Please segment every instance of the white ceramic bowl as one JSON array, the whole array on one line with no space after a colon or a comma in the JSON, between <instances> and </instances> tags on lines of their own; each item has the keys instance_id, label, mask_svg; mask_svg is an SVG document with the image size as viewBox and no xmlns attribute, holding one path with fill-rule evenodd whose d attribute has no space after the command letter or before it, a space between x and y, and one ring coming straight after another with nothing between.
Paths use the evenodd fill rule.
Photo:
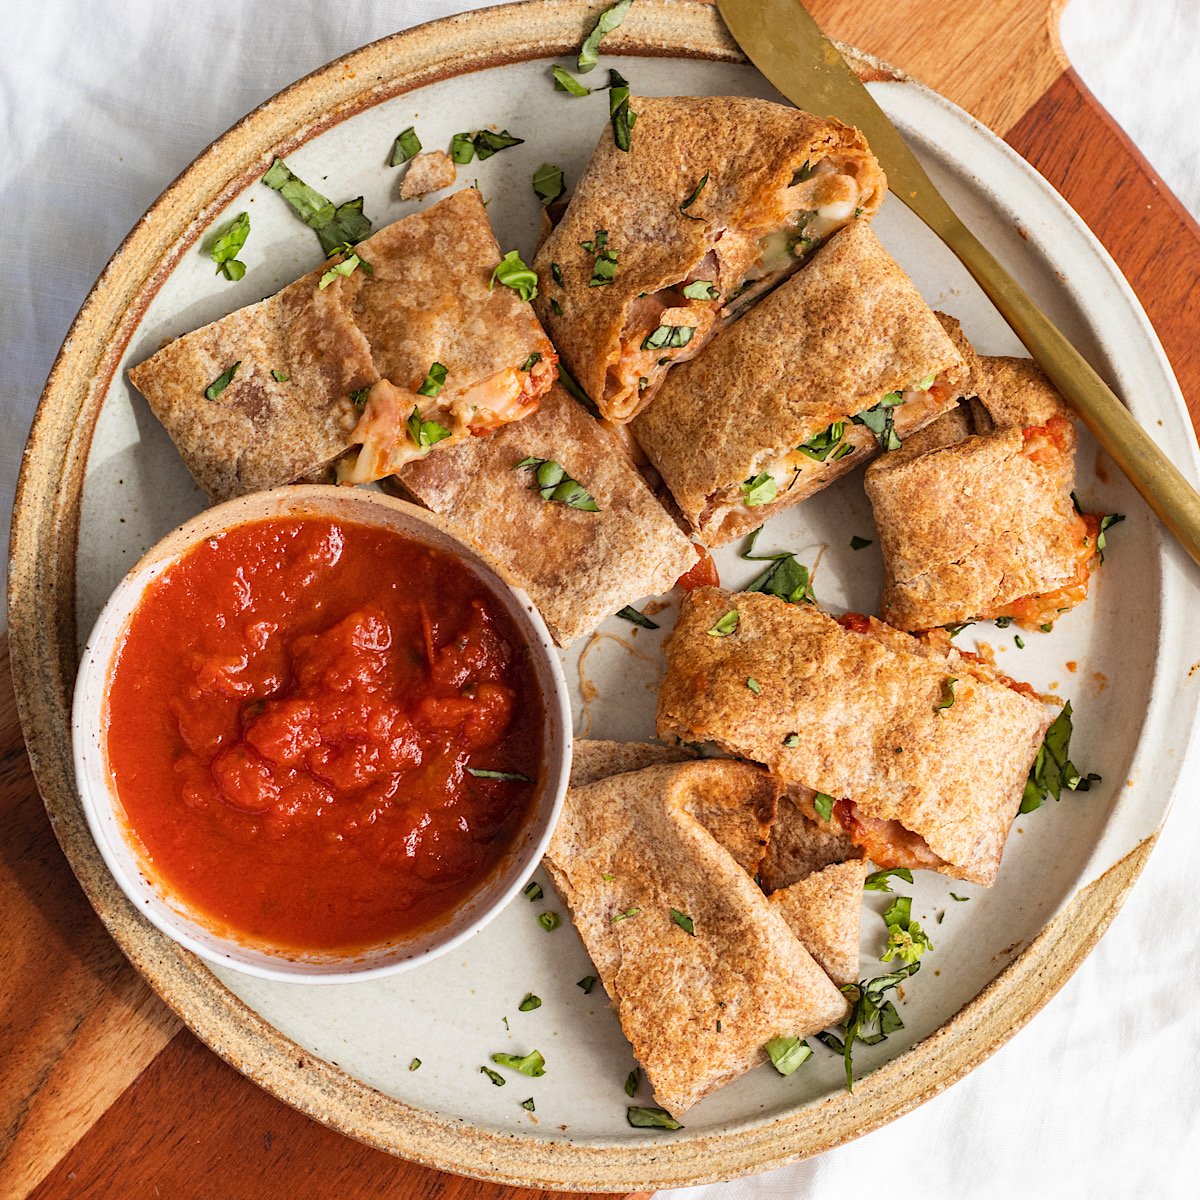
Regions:
<instances>
[{"instance_id":1,"label":"white ceramic bowl","mask_svg":"<svg viewBox=\"0 0 1200 1200\"><path fill-rule=\"evenodd\" d=\"M477 549L462 542L440 518L420 508L377 492L318 485L296 485L259 493L218 505L179 527L146 553L111 595L88 640L78 674L73 707L74 764L81 801L91 832L110 871L140 913L166 934L209 961L265 978L296 982L346 982L400 972L450 950L483 928L519 891L541 859L562 806L570 768L571 714L567 688L558 654L542 620L525 592L503 579L501 570ZM128 836L106 749L106 698L112 665L132 617L148 587L190 549L210 536L246 523L295 516L317 516L382 527L458 557L475 570L509 613L530 651L544 710L543 759L535 808L504 859L466 899L439 924L406 937L348 955L331 953L296 954L242 943L221 934L158 883L135 840Z\"/></svg>"}]
</instances>

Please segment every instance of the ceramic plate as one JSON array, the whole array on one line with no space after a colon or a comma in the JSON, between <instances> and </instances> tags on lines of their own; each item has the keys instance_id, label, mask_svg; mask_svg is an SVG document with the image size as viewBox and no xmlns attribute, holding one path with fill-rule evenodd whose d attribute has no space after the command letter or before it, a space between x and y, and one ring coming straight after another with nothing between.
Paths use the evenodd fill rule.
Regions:
<instances>
[{"instance_id":1,"label":"ceramic plate","mask_svg":"<svg viewBox=\"0 0 1200 1200\"><path fill-rule=\"evenodd\" d=\"M552 89L549 61L569 54L596 11L584 3L536 4L471 13L384 40L298 83L219 140L164 196L117 254L63 351L35 426L14 545L14 644L27 731L46 802L78 876L127 953L203 1040L266 1087L311 1115L382 1148L459 1172L537 1186L598 1190L686 1184L757 1171L830 1147L924 1100L985 1057L1054 993L1111 917L1149 849L1185 765L1197 703L1185 606L1196 598L1179 552L1086 433L1078 454L1078 493L1085 510L1124 513L1088 601L1045 636L976 625L958 637L959 645L991 644L1001 669L1075 706L1074 763L1104 782L1016 820L997 885L987 890L922 872L907 893L934 946L899 1003L905 1029L854 1056L861 1080L848 1096L840 1060L823 1048L792 1077L757 1069L689 1111L679 1133L629 1128L623 1083L635 1063L603 993L576 986L592 967L569 921L547 933L535 918L557 904L517 898L486 930L452 955L403 975L361 985L293 986L208 968L141 920L116 889L81 825L63 719L78 651L109 593L146 548L205 505L170 442L124 374L163 342L270 294L321 262L318 240L259 178L277 151L298 175L338 202L361 194L376 229L421 207L398 199L403 170L385 166L395 134L413 124L426 148L447 146L454 132L486 126L510 130L525 143L459 170L459 187L478 181L501 246L532 257L541 211L529 181L539 163L558 163L574 184L607 120L606 94L576 100ZM960 109L894 72L876 69L872 92L912 145L951 204L1195 479L1196 451L1182 398L1155 336L1126 282L1082 222L1029 166ZM644 0L608 44L635 94L736 94L781 99L741 58L707 5ZM790 549L815 570L816 596L831 612L876 610L882 574L877 538L858 472L767 524L758 550ZM575 698L576 734L630 740L651 739L662 639L675 617L672 603L656 633L613 619L563 656ZM958 317L981 353L1025 353L957 262L897 200L889 197L873 227L931 304ZM245 277L235 285L215 276L205 249L209 230L245 210L252 218ZM493 1053L536 1050L545 1054L546 1076L493 1086L480 1070ZM866 894L860 975L880 975L888 897ZM757 572L732 546L715 555L725 587L740 588ZM594 683L598 695L584 710L581 678ZM528 991L542 998L540 1009L517 1011Z\"/></svg>"}]
</instances>

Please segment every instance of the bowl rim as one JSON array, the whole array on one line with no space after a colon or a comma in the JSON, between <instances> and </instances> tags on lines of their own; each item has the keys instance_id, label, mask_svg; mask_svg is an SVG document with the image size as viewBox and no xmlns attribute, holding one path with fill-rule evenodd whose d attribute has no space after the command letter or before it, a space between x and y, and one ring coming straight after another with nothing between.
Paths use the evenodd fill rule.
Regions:
<instances>
[{"instance_id":1,"label":"bowl rim","mask_svg":"<svg viewBox=\"0 0 1200 1200\"><path fill-rule=\"evenodd\" d=\"M515 897L540 862L560 814L568 784L572 751L570 696L558 652L537 608L502 565L445 519L408 501L377 491L318 484L293 484L232 499L198 513L151 546L115 587L88 636L77 673L71 708L72 755L81 804L91 836L109 872L138 912L165 935L209 963L262 979L301 984L338 984L385 978L427 963L456 948L487 926ZM480 575L517 624L531 654L543 702L543 774L532 811L507 852L458 907L418 937L431 943L407 955L373 965L362 957L373 950L363 947L346 955L276 956L266 943L241 943L186 912L186 907L163 882L157 883L128 821L122 817L119 793L108 769L103 726L96 728L95 716L103 717L105 686L115 666L116 653L148 588L206 539L245 525L292 516L321 516L399 532L386 515L432 530ZM454 925L454 913L489 888L495 893L460 930L442 939L438 933ZM125 850L139 869L132 875L120 851ZM109 815L121 845L113 845L113 832L104 822ZM100 768L87 760L99 751ZM416 533L401 533L433 545Z\"/></svg>"}]
</instances>

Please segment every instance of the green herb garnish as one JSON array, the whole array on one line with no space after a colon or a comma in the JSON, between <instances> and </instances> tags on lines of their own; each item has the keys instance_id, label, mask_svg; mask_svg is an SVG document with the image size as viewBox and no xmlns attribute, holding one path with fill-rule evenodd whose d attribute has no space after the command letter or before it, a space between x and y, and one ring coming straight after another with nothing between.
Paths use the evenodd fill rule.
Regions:
<instances>
[{"instance_id":1,"label":"green herb garnish","mask_svg":"<svg viewBox=\"0 0 1200 1200\"><path fill-rule=\"evenodd\" d=\"M524 139L514 137L506 130L496 133L485 129L471 133L464 132L453 135L451 145L451 157L456 164L465 165L471 162L473 157L485 160L501 150L524 143Z\"/></svg>"},{"instance_id":2,"label":"green herb garnish","mask_svg":"<svg viewBox=\"0 0 1200 1200\"><path fill-rule=\"evenodd\" d=\"M859 550L873 544L873 540L863 538L856 535L851 538L850 544L853 551Z\"/></svg>"},{"instance_id":3,"label":"green herb garnish","mask_svg":"<svg viewBox=\"0 0 1200 1200\"><path fill-rule=\"evenodd\" d=\"M421 1065L421 1059L414 1057L409 1064L409 1071L416 1071Z\"/></svg>"},{"instance_id":4,"label":"green herb garnish","mask_svg":"<svg viewBox=\"0 0 1200 1200\"><path fill-rule=\"evenodd\" d=\"M237 256L247 240L250 230L250 219L248 213L241 213L212 244L209 253L212 260L217 266L217 273L224 274L229 281L237 281L243 277L246 269L244 264L237 260Z\"/></svg>"},{"instance_id":5,"label":"green herb garnish","mask_svg":"<svg viewBox=\"0 0 1200 1200\"><path fill-rule=\"evenodd\" d=\"M346 244L354 245L363 240L371 231L371 222L363 214L363 198L359 197L335 207L331 201L302 182L281 159L276 158L264 176L262 182L282 195L292 206L303 221L316 232L326 256L333 254L339 245Z\"/></svg>"},{"instance_id":6,"label":"green herb garnish","mask_svg":"<svg viewBox=\"0 0 1200 1200\"><path fill-rule=\"evenodd\" d=\"M1082 777L1069 759L1070 743L1073 731L1071 702L1067 702L1047 731L1042 745L1039 749L1025 785L1019 812L1027 813L1039 808L1049 794L1058 802L1062 788L1075 791L1088 791L1093 783L1102 781L1100 776L1092 773Z\"/></svg>"},{"instance_id":7,"label":"green herb garnish","mask_svg":"<svg viewBox=\"0 0 1200 1200\"><path fill-rule=\"evenodd\" d=\"M912 885L913 881L911 870L907 868L890 868L876 871L868 875L863 883L864 890L883 892L892 892L892 887L887 883L888 878L893 876Z\"/></svg>"},{"instance_id":8,"label":"green herb garnish","mask_svg":"<svg viewBox=\"0 0 1200 1200\"><path fill-rule=\"evenodd\" d=\"M709 178L709 173L706 172L687 199L680 204L680 211L691 220L703 221L706 218L693 216L686 211L697 200L707 183Z\"/></svg>"},{"instance_id":9,"label":"green herb garnish","mask_svg":"<svg viewBox=\"0 0 1200 1200\"><path fill-rule=\"evenodd\" d=\"M535 171L532 178L532 186L542 206L546 207L563 196L566 192L563 171L558 167L544 162Z\"/></svg>"},{"instance_id":10,"label":"green herb garnish","mask_svg":"<svg viewBox=\"0 0 1200 1200\"><path fill-rule=\"evenodd\" d=\"M642 910L636 907L631 907L624 912L619 914L612 919L611 923L614 924L633 917L640 914Z\"/></svg>"},{"instance_id":11,"label":"green herb garnish","mask_svg":"<svg viewBox=\"0 0 1200 1200\"><path fill-rule=\"evenodd\" d=\"M661 325L646 336L641 345L641 349L666 349L681 348L689 344L695 332L695 327L667 325Z\"/></svg>"},{"instance_id":12,"label":"green herb garnish","mask_svg":"<svg viewBox=\"0 0 1200 1200\"><path fill-rule=\"evenodd\" d=\"M518 1004L519 1011L525 1012L534 1010L540 1007L542 1003L541 999L532 993L527 993L523 1000Z\"/></svg>"},{"instance_id":13,"label":"green herb garnish","mask_svg":"<svg viewBox=\"0 0 1200 1200\"><path fill-rule=\"evenodd\" d=\"M545 1073L545 1061L541 1053L535 1050L522 1057L503 1053L492 1054L492 1061L499 1065L512 1068L532 1077L542 1077Z\"/></svg>"},{"instance_id":14,"label":"green herb garnish","mask_svg":"<svg viewBox=\"0 0 1200 1200\"><path fill-rule=\"evenodd\" d=\"M594 417L599 417L599 409L561 362L558 364L559 382L570 395ZM552 301L552 307L557 315L561 315L561 310L556 301Z\"/></svg>"},{"instance_id":15,"label":"green herb garnish","mask_svg":"<svg viewBox=\"0 0 1200 1200\"><path fill-rule=\"evenodd\" d=\"M529 268L521 259L518 251L508 252L494 270L488 287L492 290L496 281L517 291L522 301L530 301L536 297L538 293L536 273Z\"/></svg>"},{"instance_id":16,"label":"green herb garnish","mask_svg":"<svg viewBox=\"0 0 1200 1200\"><path fill-rule=\"evenodd\" d=\"M415 445L421 448L429 447L450 436L452 431L435 421L422 421L419 407L414 405L413 412L407 420L406 425L409 435ZM421 393L427 395L436 395L435 391ZM425 384L429 384L428 376Z\"/></svg>"},{"instance_id":17,"label":"green herb garnish","mask_svg":"<svg viewBox=\"0 0 1200 1200\"><path fill-rule=\"evenodd\" d=\"M205 398L211 401L215 400L222 394L234 377L241 365L241 360L238 360L224 372L209 384L204 393Z\"/></svg>"},{"instance_id":18,"label":"green herb garnish","mask_svg":"<svg viewBox=\"0 0 1200 1200\"><path fill-rule=\"evenodd\" d=\"M417 391L419 395L433 398L437 396L445 382L448 374L447 368L439 363L435 362L431 366L424 380Z\"/></svg>"},{"instance_id":19,"label":"green herb garnish","mask_svg":"<svg viewBox=\"0 0 1200 1200\"><path fill-rule=\"evenodd\" d=\"M541 352L532 352L520 369L525 372L531 371L533 367L543 359Z\"/></svg>"},{"instance_id":20,"label":"green herb garnish","mask_svg":"<svg viewBox=\"0 0 1200 1200\"><path fill-rule=\"evenodd\" d=\"M888 451L899 449L902 443L895 431L892 409L905 403L899 391L885 394L874 406L861 411L850 418L852 424L863 425L873 433L881 449Z\"/></svg>"},{"instance_id":21,"label":"green herb garnish","mask_svg":"<svg viewBox=\"0 0 1200 1200\"><path fill-rule=\"evenodd\" d=\"M616 146L624 152L629 152L631 144L631 132L638 115L631 111L629 105L630 92L627 82L616 70L610 69L609 76L610 121Z\"/></svg>"},{"instance_id":22,"label":"green herb garnish","mask_svg":"<svg viewBox=\"0 0 1200 1200\"><path fill-rule=\"evenodd\" d=\"M597 981L597 976L589 975L577 982L576 986L580 987L586 994L590 994Z\"/></svg>"},{"instance_id":23,"label":"green herb garnish","mask_svg":"<svg viewBox=\"0 0 1200 1200\"><path fill-rule=\"evenodd\" d=\"M880 960L889 963L897 954L905 963L914 964L925 950L932 950L933 946L916 921L911 919L911 897L897 897L883 915L889 930L889 937L886 949Z\"/></svg>"},{"instance_id":24,"label":"green herb garnish","mask_svg":"<svg viewBox=\"0 0 1200 1200\"><path fill-rule=\"evenodd\" d=\"M348 253L347 257L324 272L321 277L318 290L323 290L339 277L349 276L355 270L361 267L367 274L373 274L373 268L368 262L355 253ZM335 252L340 252L347 247L338 247Z\"/></svg>"},{"instance_id":25,"label":"green herb garnish","mask_svg":"<svg viewBox=\"0 0 1200 1200\"><path fill-rule=\"evenodd\" d=\"M523 890L523 893L532 903L542 899L544 894L543 890L539 884L535 881L530 881Z\"/></svg>"},{"instance_id":26,"label":"green herb garnish","mask_svg":"<svg viewBox=\"0 0 1200 1200\"><path fill-rule=\"evenodd\" d=\"M777 1071L783 1076L787 1076L794 1072L799 1066L812 1057L813 1051L805 1040L797 1037L778 1037L767 1042L764 1047Z\"/></svg>"},{"instance_id":27,"label":"green herb garnish","mask_svg":"<svg viewBox=\"0 0 1200 1200\"><path fill-rule=\"evenodd\" d=\"M534 1098L531 1097L522 1102L521 1107L527 1111L534 1112L535 1108Z\"/></svg>"},{"instance_id":28,"label":"green herb garnish","mask_svg":"<svg viewBox=\"0 0 1200 1200\"><path fill-rule=\"evenodd\" d=\"M628 1097L632 1098L635 1094L640 1084L640 1068L635 1068L628 1075L624 1085L624 1089Z\"/></svg>"},{"instance_id":29,"label":"green herb garnish","mask_svg":"<svg viewBox=\"0 0 1200 1200\"><path fill-rule=\"evenodd\" d=\"M476 777L504 781L514 781L530 783L535 781L522 774L467 767L468 773Z\"/></svg>"},{"instance_id":30,"label":"green herb garnish","mask_svg":"<svg viewBox=\"0 0 1200 1200\"><path fill-rule=\"evenodd\" d=\"M714 300L719 298L721 292L712 281L698 280L684 286L682 290L683 294L686 298L700 300Z\"/></svg>"},{"instance_id":31,"label":"green herb garnish","mask_svg":"<svg viewBox=\"0 0 1200 1200\"><path fill-rule=\"evenodd\" d=\"M1014 635L1014 642L1017 648L1021 649L1025 649L1025 643L1020 635Z\"/></svg>"},{"instance_id":32,"label":"green herb garnish","mask_svg":"<svg viewBox=\"0 0 1200 1200\"><path fill-rule=\"evenodd\" d=\"M833 797L827 794L820 792L816 792L814 799L814 809L820 818L826 822L830 822L832 817L832 810L834 803Z\"/></svg>"},{"instance_id":33,"label":"green herb garnish","mask_svg":"<svg viewBox=\"0 0 1200 1200\"><path fill-rule=\"evenodd\" d=\"M582 511L597 512L599 508L594 499L579 482L570 477L559 463L552 460L539 459L531 456L520 461L511 469L532 468L535 473L535 481L530 490L538 490L545 501L554 501Z\"/></svg>"},{"instance_id":34,"label":"green herb garnish","mask_svg":"<svg viewBox=\"0 0 1200 1200\"><path fill-rule=\"evenodd\" d=\"M775 479L767 471L744 481L741 486L743 493L743 502L746 507L760 506L773 502L777 495L777 485Z\"/></svg>"},{"instance_id":35,"label":"green herb garnish","mask_svg":"<svg viewBox=\"0 0 1200 1200\"><path fill-rule=\"evenodd\" d=\"M996 617L994 622L997 628L1002 629L1006 629L1011 625L1013 618L1009 616Z\"/></svg>"},{"instance_id":36,"label":"green herb garnish","mask_svg":"<svg viewBox=\"0 0 1200 1200\"><path fill-rule=\"evenodd\" d=\"M873 1046L904 1026L891 1001L881 1002L885 993L916 973L921 964L914 962L892 973L870 980L844 986L841 990L849 996L853 995L851 1012L844 1026L844 1039L840 1039L828 1032L817 1034L818 1040L844 1057L848 1091L852 1091L852 1051L855 1040ZM878 1027L872 1032L873 1025Z\"/></svg>"},{"instance_id":37,"label":"green herb garnish","mask_svg":"<svg viewBox=\"0 0 1200 1200\"><path fill-rule=\"evenodd\" d=\"M485 1066L481 1066L480 1072L486 1075L495 1086L503 1086L507 1083L504 1077L497 1072L490 1069Z\"/></svg>"},{"instance_id":38,"label":"green herb garnish","mask_svg":"<svg viewBox=\"0 0 1200 1200\"><path fill-rule=\"evenodd\" d=\"M627 1119L630 1126L637 1128L660 1128L670 1130L676 1130L684 1128L682 1124L674 1119L662 1108L628 1107L627 1112Z\"/></svg>"},{"instance_id":39,"label":"green herb garnish","mask_svg":"<svg viewBox=\"0 0 1200 1200\"><path fill-rule=\"evenodd\" d=\"M659 625L631 606L625 606L614 615L641 627L651 629L659 629Z\"/></svg>"},{"instance_id":40,"label":"green herb garnish","mask_svg":"<svg viewBox=\"0 0 1200 1200\"><path fill-rule=\"evenodd\" d=\"M577 67L580 73L590 72L598 63L600 45L604 37L615 29L622 23L629 11L633 0L619 0L619 2L603 12L581 46Z\"/></svg>"},{"instance_id":41,"label":"green herb garnish","mask_svg":"<svg viewBox=\"0 0 1200 1200\"><path fill-rule=\"evenodd\" d=\"M565 69L558 65L553 65L552 71L555 82L555 90L564 91L575 97L583 97L591 94L592 90L581 83Z\"/></svg>"},{"instance_id":42,"label":"green herb garnish","mask_svg":"<svg viewBox=\"0 0 1200 1200\"><path fill-rule=\"evenodd\" d=\"M749 561L769 561L773 564L742 590L749 592L758 592L774 595L791 603L816 603L808 570L805 566L796 561L794 552L780 552L761 556L751 554L762 526L751 533L746 547L741 553L742 558Z\"/></svg>"},{"instance_id":43,"label":"green herb garnish","mask_svg":"<svg viewBox=\"0 0 1200 1200\"><path fill-rule=\"evenodd\" d=\"M974 624L972 621L965 622L943 626L949 637L954 638L966 628Z\"/></svg>"},{"instance_id":44,"label":"green herb garnish","mask_svg":"<svg viewBox=\"0 0 1200 1200\"><path fill-rule=\"evenodd\" d=\"M370 388L364 388L353 391L349 394L349 398L356 410L360 413L364 411L369 398Z\"/></svg>"},{"instance_id":45,"label":"green herb garnish","mask_svg":"<svg viewBox=\"0 0 1200 1200\"><path fill-rule=\"evenodd\" d=\"M556 262L551 262L551 275L554 282L561 288L565 286L561 266Z\"/></svg>"},{"instance_id":46,"label":"green herb garnish","mask_svg":"<svg viewBox=\"0 0 1200 1200\"><path fill-rule=\"evenodd\" d=\"M394 141L389 160L389 165L393 167L400 165L412 158L421 151L422 146L413 126L409 126L400 133Z\"/></svg>"},{"instance_id":47,"label":"green herb garnish","mask_svg":"<svg viewBox=\"0 0 1200 1200\"><path fill-rule=\"evenodd\" d=\"M550 910L539 915L537 919L540 926L547 931L552 931L558 928L562 923L562 917L556 912Z\"/></svg>"},{"instance_id":48,"label":"green herb garnish","mask_svg":"<svg viewBox=\"0 0 1200 1200\"><path fill-rule=\"evenodd\" d=\"M694 924L692 919L685 914L674 908L670 908L671 918L673 922L690 935L694 936Z\"/></svg>"},{"instance_id":49,"label":"green herb garnish","mask_svg":"<svg viewBox=\"0 0 1200 1200\"><path fill-rule=\"evenodd\" d=\"M1104 563L1104 551L1106 547L1106 531L1113 525L1126 519L1123 514L1112 513L1104 516L1101 521L1096 541L1096 548L1099 553L1101 563Z\"/></svg>"},{"instance_id":50,"label":"green herb garnish","mask_svg":"<svg viewBox=\"0 0 1200 1200\"><path fill-rule=\"evenodd\" d=\"M954 687L957 681L955 677L950 677L945 681L943 689L943 695L940 701L935 706L935 711L943 711L952 707L955 701Z\"/></svg>"},{"instance_id":51,"label":"green herb garnish","mask_svg":"<svg viewBox=\"0 0 1200 1200\"><path fill-rule=\"evenodd\" d=\"M278 382L290 382L290 377L282 372L277 370L272 370L271 373L274 379Z\"/></svg>"},{"instance_id":52,"label":"green herb garnish","mask_svg":"<svg viewBox=\"0 0 1200 1200\"><path fill-rule=\"evenodd\" d=\"M962 897L955 894L951 892L950 894L952 899L958 902L965 902L970 900L970 897Z\"/></svg>"},{"instance_id":53,"label":"green herb garnish","mask_svg":"<svg viewBox=\"0 0 1200 1200\"><path fill-rule=\"evenodd\" d=\"M735 609L723 615L711 629L707 631L710 636L723 637L733 634L737 629L739 618L739 612Z\"/></svg>"},{"instance_id":54,"label":"green herb garnish","mask_svg":"<svg viewBox=\"0 0 1200 1200\"><path fill-rule=\"evenodd\" d=\"M817 462L824 462L831 451L842 442L845 430L845 421L836 421L826 429L814 435L804 443L796 447L797 451ZM842 456L835 454L835 459ZM847 452L852 451L852 445Z\"/></svg>"},{"instance_id":55,"label":"green herb garnish","mask_svg":"<svg viewBox=\"0 0 1200 1200\"><path fill-rule=\"evenodd\" d=\"M796 748L799 744L799 738L798 733L792 732L785 736L782 744L788 748Z\"/></svg>"}]
</instances>

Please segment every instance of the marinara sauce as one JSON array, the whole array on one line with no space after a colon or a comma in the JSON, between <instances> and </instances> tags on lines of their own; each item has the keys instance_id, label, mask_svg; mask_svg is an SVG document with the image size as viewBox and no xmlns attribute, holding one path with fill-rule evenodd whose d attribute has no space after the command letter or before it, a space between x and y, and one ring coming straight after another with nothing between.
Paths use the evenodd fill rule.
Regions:
<instances>
[{"instance_id":1,"label":"marinara sauce","mask_svg":"<svg viewBox=\"0 0 1200 1200\"><path fill-rule=\"evenodd\" d=\"M531 811L542 753L543 709L530 658L511 618L480 578L456 558L385 530L325 519L283 518L244 525L200 543L152 585L136 611L114 665L107 711L107 750L122 805L162 885L232 935L292 951L349 951L395 938L437 921L478 885L505 854ZM471 769L522 776L530 782L474 776Z\"/></svg>"}]
</instances>

